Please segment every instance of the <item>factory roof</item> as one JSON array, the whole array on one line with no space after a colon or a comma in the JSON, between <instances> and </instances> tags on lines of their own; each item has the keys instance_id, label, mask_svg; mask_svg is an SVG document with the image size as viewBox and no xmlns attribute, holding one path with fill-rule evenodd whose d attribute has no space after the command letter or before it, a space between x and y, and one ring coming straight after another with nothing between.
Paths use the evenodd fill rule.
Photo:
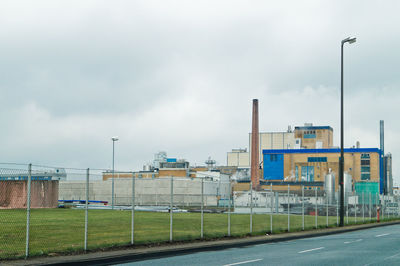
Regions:
<instances>
[{"instance_id":1,"label":"factory roof","mask_svg":"<svg viewBox=\"0 0 400 266\"><path fill-rule=\"evenodd\" d=\"M340 153L340 149L336 148L331 148L329 149L265 149L263 150L263 154L273 154L292 153ZM346 153L369 153L373 152L380 153L381 151L377 148L347 148L343 150Z\"/></svg>"},{"instance_id":2,"label":"factory roof","mask_svg":"<svg viewBox=\"0 0 400 266\"><path fill-rule=\"evenodd\" d=\"M329 126L297 126L296 125L295 130L314 130L327 129L333 131L333 128Z\"/></svg>"}]
</instances>

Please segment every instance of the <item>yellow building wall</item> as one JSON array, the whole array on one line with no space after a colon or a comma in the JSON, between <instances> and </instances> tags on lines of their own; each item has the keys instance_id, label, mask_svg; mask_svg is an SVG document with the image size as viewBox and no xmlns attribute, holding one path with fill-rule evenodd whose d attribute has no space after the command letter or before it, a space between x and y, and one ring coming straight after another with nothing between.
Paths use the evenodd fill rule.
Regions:
<instances>
[{"instance_id":1,"label":"yellow building wall","mask_svg":"<svg viewBox=\"0 0 400 266\"><path fill-rule=\"evenodd\" d=\"M159 176L162 177L168 176L181 177L185 177L187 176L187 172L186 169L159 169Z\"/></svg>"},{"instance_id":2,"label":"yellow building wall","mask_svg":"<svg viewBox=\"0 0 400 266\"><path fill-rule=\"evenodd\" d=\"M249 167L250 163L250 156L249 152L228 152L227 155L227 166L245 167Z\"/></svg>"},{"instance_id":3,"label":"yellow building wall","mask_svg":"<svg viewBox=\"0 0 400 266\"><path fill-rule=\"evenodd\" d=\"M329 168L335 176L335 188L338 189L339 163L339 159L340 153L293 153L284 154L284 176L287 181L297 181L295 175L295 169L298 165L298 177L300 182L301 176L301 166L314 166L314 181L320 181L324 183L325 175L329 173ZM354 182L361 182L361 153L344 153L344 171L350 173ZM379 182L379 153L374 152L370 154L370 178L369 182ZM308 157L326 157L328 162L308 162Z\"/></svg>"},{"instance_id":4,"label":"yellow building wall","mask_svg":"<svg viewBox=\"0 0 400 266\"><path fill-rule=\"evenodd\" d=\"M246 191L250 190L250 182L244 182L242 183L234 183L232 187L232 191Z\"/></svg>"},{"instance_id":5,"label":"yellow building wall","mask_svg":"<svg viewBox=\"0 0 400 266\"><path fill-rule=\"evenodd\" d=\"M141 178L152 178L154 173L154 177L158 177L159 176L158 173L154 172L147 172L139 173L141 172L129 173L117 173L119 172L114 173L114 179L121 178L132 178L133 173L135 176L135 178L139 178L139 174ZM103 173L103 181L107 180L112 178L112 173Z\"/></svg>"},{"instance_id":6,"label":"yellow building wall","mask_svg":"<svg viewBox=\"0 0 400 266\"><path fill-rule=\"evenodd\" d=\"M308 130L295 130L295 138L300 138L301 140L301 146L307 149L315 149L316 147L316 143L318 142L322 142L322 148L327 149L327 148L331 148L333 145L333 131L329 129L313 129L315 132L316 137L314 138L304 138L304 131L310 131Z\"/></svg>"}]
</instances>

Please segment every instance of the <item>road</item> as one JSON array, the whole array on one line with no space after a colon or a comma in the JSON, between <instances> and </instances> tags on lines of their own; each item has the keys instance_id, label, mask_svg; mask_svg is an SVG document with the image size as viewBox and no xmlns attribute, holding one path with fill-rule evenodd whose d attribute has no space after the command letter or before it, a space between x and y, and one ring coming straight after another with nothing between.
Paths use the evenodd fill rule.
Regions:
<instances>
[{"instance_id":1,"label":"road","mask_svg":"<svg viewBox=\"0 0 400 266\"><path fill-rule=\"evenodd\" d=\"M224 250L201 252L142 261L124 264L120 265L222 265L226 266L241 265L342 265L400 265L400 225L392 225L357 231L320 237L301 239L290 241L249 246L241 248L232 248Z\"/></svg>"}]
</instances>

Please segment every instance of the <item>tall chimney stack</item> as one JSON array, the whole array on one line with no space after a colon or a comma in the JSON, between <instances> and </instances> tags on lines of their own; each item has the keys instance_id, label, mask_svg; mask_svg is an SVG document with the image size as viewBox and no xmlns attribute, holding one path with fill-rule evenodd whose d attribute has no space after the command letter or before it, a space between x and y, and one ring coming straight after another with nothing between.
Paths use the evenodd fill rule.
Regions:
<instances>
[{"instance_id":1,"label":"tall chimney stack","mask_svg":"<svg viewBox=\"0 0 400 266\"><path fill-rule=\"evenodd\" d=\"M387 175L386 166L386 160L384 150L384 120L380 120L380 142L381 158L382 158L381 162L383 162L383 167L382 165L383 171L383 194L385 194L386 196L388 189Z\"/></svg>"},{"instance_id":2,"label":"tall chimney stack","mask_svg":"<svg viewBox=\"0 0 400 266\"><path fill-rule=\"evenodd\" d=\"M251 149L251 178L253 189L258 189L259 187L259 133L259 128L258 107L258 99L253 99L253 103L252 124L252 128Z\"/></svg>"},{"instance_id":3,"label":"tall chimney stack","mask_svg":"<svg viewBox=\"0 0 400 266\"><path fill-rule=\"evenodd\" d=\"M383 157L384 155L384 120L380 120L380 147Z\"/></svg>"}]
</instances>

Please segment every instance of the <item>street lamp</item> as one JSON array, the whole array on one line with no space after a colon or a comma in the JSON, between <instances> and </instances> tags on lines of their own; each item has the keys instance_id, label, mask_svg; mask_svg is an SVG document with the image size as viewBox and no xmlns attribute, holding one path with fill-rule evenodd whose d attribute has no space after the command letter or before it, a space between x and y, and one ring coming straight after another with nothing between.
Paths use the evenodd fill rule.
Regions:
<instances>
[{"instance_id":1,"label":"street lamp","mask_svg":"<svg viewBox=\"0 0 400 266\"><path fill-rule=\"evenodd\" d=\"M339 226L342 227L344 226L344 135L343 131L344 127L343 122L343 48L345 43L347 43L351 44L355 42L356 42L356 38L353 38L349 37L341 41L341 148L339 162L339 174L340 196L340 221Z\"/></svg>"},{"instance_id":2,"label":"street lamp","mask_svg":"<svg viewBox=\"0 0 400 266\"><path fill-rule=\"evenodd\" d=\"M119 140L118 136L115 136L111 138L113 144L112 161L112 209L114 209L114 150L115 142Z\"/></svg>"}]
</instances>

